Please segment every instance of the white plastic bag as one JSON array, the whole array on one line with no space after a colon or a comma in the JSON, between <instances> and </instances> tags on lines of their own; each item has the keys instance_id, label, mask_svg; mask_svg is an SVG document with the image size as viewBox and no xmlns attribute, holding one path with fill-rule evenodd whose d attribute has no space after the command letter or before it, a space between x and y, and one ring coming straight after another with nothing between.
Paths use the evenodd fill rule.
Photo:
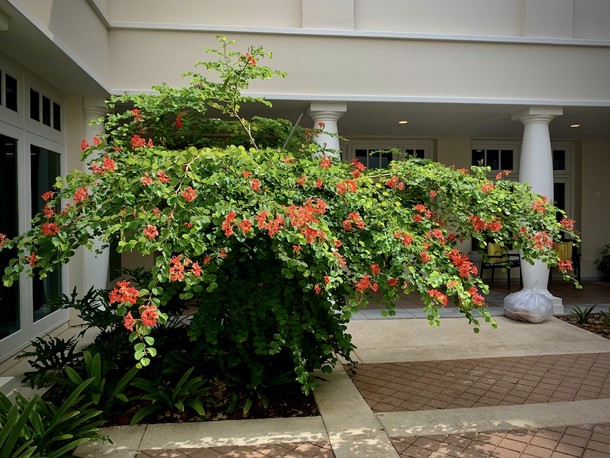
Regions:
<instances>
[{"instance_id":1,"label":"white plastic bag","mask_svg":"<svg viewBox=\"0 0 610 458\"><path fill-rule=\"evenodd\" d=\"M504 299L504 315L515 320L536 323L540 323L550 319L553 315L553 304L550 298L539 292L533 289L529 289L510 294Z\"/></svg>"}]
</instances>

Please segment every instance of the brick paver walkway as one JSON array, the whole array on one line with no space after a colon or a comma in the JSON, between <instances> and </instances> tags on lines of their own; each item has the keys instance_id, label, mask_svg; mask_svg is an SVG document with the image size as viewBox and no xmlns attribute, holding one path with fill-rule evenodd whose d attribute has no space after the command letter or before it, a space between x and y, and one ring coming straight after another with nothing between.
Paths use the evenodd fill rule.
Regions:
<instances>
[{"instance_id":1,"label":"brick paver walkway","mask_svg":"<svg viewBox=\"0 0 610 458\"><path fill-rule=\"evenodd\" d=\"M610 454L610 423L593 425L583 425L533 430L519 430L442 435L393 438L392 442L401 457L448 457L479 458L488 457L511 458L515 457L530 458L571 458L575 457L592 458L607 458Z\"/></svg>"},{"instance_id":2,"label":"brick paver walkway","mask_svg":"<svg viewBox=\"0 0 610 458\"><path fill-rule=\"evenodd\" d=\"M148 450L140 451L135 458L271 458L330 458L334 457L331 446L329 442L301 442L295 443L243 446L225 446L209 448L186 449L174 450Z\"/></svg>"},{"instance_id":3,"label":"brick paver walkway","mask_svg":"<svg viewBox=\"0 0 610 458\"><path fill-rule=\"evenodd\" d=\"M410 411L487 406L513 405L610 398L610 353L554 355L441 361L365 364L357 365L354 382L369 406L376 412Z\"/></svg>"}]
</instances>

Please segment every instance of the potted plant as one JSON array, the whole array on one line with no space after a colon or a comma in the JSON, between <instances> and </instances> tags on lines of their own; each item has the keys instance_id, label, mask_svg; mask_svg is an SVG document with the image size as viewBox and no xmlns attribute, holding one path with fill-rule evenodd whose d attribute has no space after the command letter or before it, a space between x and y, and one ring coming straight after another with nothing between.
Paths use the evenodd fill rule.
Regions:
<instances>
[{"instance_id":1,"label":"potted plant","mask_svg":"<svg viewBox=\"0 0 610 458\"><path fill-rule=\"evenodd\" d=\"M601 271L606 281L610 281L610 244L606 244L603 248L601 252L601 256L595 261L597 265L597 270Z\"/></svg>"}]
</instances>

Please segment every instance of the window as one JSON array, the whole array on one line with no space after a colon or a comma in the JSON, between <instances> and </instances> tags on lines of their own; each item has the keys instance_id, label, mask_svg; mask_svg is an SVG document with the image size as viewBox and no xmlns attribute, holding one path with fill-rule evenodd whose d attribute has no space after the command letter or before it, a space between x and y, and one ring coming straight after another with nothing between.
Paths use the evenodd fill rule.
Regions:
<instances>
[{"instance_id":1,"label":"window","mask_svg":"<svg viewBox=\"0 0 610 458\"><path fill-rule=\"evenodd\" d=\"M61 105L47 96L32 88L30 88L30 119L41 123L58 131L61 131Z\"/></svg>"},{"instance_id":2,"label":"window","mask_svg":"<svg viewBox=\"0 0 610 458\"><path fill-rule=\"evenodd\" d=\"M60 175L60 155L52 151L36 146L32 145L30 153L31 177L31 214L33 216L42 211L45 203L40 196L45 192L51 190L57 176ZM49 305L49 300L60 295L61 295L61 271L58 270L51 273L44 279L40 279L36 277L32 278L33 290L33 299L34 321L37 321L42 318L51 313L56 309ZM60 209L56 207L56 212Z\"/></svg>"},{"instance_id":3,"label":"window","mask_svg":"<svg viewBox=\"0 0 610 458\"><path fill-rule=\"evenodd\" d=\"M472 165L477 166L486 166L490 167L492 171L507 170L515 170L514 157L515 154L513 149L479 148L474 148L472 151Z\"/></svg>"},{"instance_id":4,"label":"window","mask_svg":"<svg viewBox=\"0 0 610 458\"><path fill-rule=\"evenodd\" d=\"M378 149L362 149L360 148L355 150L355 158L362 162L366 167L370 169L377 168L386 168L392 160L392 153Z\"/></svg>"},{"instance_id":5,"label":"window","mask_svg":"<svg viewBox=\"0 0 610 458\"><path fill-rule=\"evenodd\" d=\"M11 238L17 235L19 231L18 227L17 152L17 140L8 136L0 135L0 232ZM0 321L0 340L21 329L19 292L19 284L15 283L9 289L0 284ZM0 269L1 273L8 265L10 259L16 255L16 249L0 251Z\"/></svg>"},{"instance_id":6,"label":"window","mask_svg":"<svg viewBox=\"0 0 610 458\"><path fill-rule=\"evenodd\" d=\"M389 140L366 140L350 139L349 148L347 155L347 160L357 159L369 168L386 168L392 160L403 160L407 158L430 158L433 147L433 142L429 140L409 139ZM397 154L392 153L393 149Z\"/></svg>"},{"instance_id":7,"label":"window","mask_svg":"<svg viewBox=\"0 0 610 458\"><path fill-rule=\"evenodd\" d=\"M0 72L0 94L2 94L0 102L4 101L4 107L10 109L8 110L17 111L17 80L7 73L5 71L4 73ZM4 85L2 85L2 76L4 76Z\"/></svg>"}]
</instances>

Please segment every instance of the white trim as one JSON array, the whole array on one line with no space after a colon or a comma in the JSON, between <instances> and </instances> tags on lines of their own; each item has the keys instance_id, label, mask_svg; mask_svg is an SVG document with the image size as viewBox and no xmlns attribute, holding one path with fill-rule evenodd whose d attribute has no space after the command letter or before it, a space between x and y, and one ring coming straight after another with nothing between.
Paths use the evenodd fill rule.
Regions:
<instances>
[{"instance_id":1,"label":"white trim","mask_svg":"<svg viewBox=\"0 0 610 458\"><path fill-rule=\"evenodd\" d=\"M194 24L182 23L119 21L108 20L110 29L123 30L151 30L204 32L228 34L232 33L264 35L284 35L353 38L370 38L400 40L467 42L480 43L493 43L539 45L573 46L586 47L610 47L610 40L581 39L542 37L502 36L486 35L452 34L430 33L400 32L365 30L349 30L273 27L241 26L231 25Z\"/></svg>"}]
</instances>

